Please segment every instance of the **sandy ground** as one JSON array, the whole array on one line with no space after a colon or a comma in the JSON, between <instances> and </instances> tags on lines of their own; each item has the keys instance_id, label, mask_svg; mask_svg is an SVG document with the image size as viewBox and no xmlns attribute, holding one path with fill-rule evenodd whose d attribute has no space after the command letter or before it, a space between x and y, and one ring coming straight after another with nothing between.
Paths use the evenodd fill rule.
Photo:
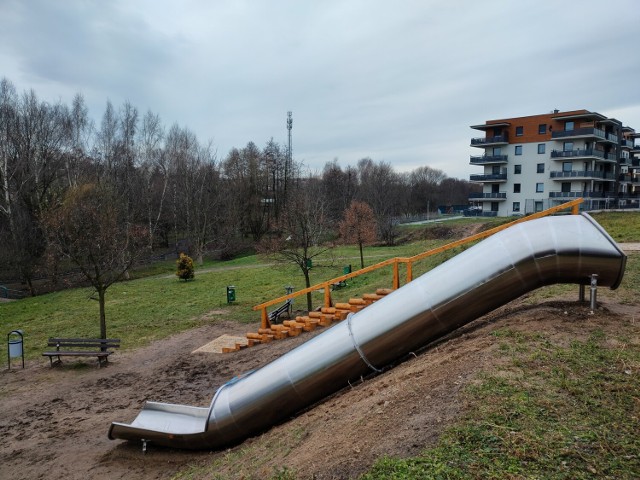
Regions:
<instances>
[{"instance_id":1,"label":"sandy ground","mask_svg":"<svg viewBox=\"0 0 640 480\"><path fill-rule=\"evenodd\" d=\"M640 319L640 306L606 304L591 316L586 305L561 300L530 306L525 297L473 322L388 371L346 388L298 416L234 447L220 452L169 450L151 445L144 455L140 445L106 438L111 421L132 422L146 399L207 407L217 387L235 376L265 364L312 337L311 333L230 354L190 353L222 334L242 335L248 327L225 321L194 329L137 350L115 353L106 368L98 368L90 361L66 361L62 367L50 368L47 359L29 361L26 369L4 370L0 375L0 478L23 479L63 478L70 480L93 478L166 479L192 465L204 465L220 459L223 465L214 471L222 478L268 478L279 468L286 467L296 472L299 478L352 478L364 473L379 456L412 456L436 441L443 428L455 420L466 407L458 394L480 371L499 367L498 344L491 332L498 327L541 331L557 339L583 338L593 326L615 333L622 319ZM640 320L634 333L640 339Z\"/></svg>"}]
</instances>

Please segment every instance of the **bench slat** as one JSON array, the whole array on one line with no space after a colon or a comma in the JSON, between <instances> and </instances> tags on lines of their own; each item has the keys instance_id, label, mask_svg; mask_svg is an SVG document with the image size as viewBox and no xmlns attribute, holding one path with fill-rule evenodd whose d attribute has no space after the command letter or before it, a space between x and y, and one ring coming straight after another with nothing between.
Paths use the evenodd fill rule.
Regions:
<instances>
[{"instance_id":1,"label":"bench slat","mask_svg":"<svg viewBox=\"0 0 640 480\"><path fill-rule=\"evenodd\" d=\"M95 356L104 357L109 356L112 352L95 352L81 351L83 352L75 351L51 351L47 352L43 352L42 355L45 356Z\"/></svg>"},{"instance_id":2,"label":"bench slat","mask_svg":"<svg viewBox=\"0 0 640 480\"><path fill-rule=\"evenodd\" d=\"M58 338L50 337L48 342L92 342L96 343L109 342L120 343L121 339L113 339L109 338L105 339L95 338Z\"/></svg>"},{"instance_id":3,"label":"bench slat","mask_svg":"<svg viewBox=\"0 0 640 480\"><path fill-rule=\"evenodd\" d=\"M50 338L48 341L48 346L63 347L85 347L89 348L93 347L98 348L119 348L120 344L120 339L76 339Z\"/></svg>"},{"instance_id":4,"label":"bench slat","mask_svg":"<svg viewBox=\"0 0 640 480\"><path fill-rule=\"evenodd\" d=\"M46 346L52 347L69 348L73 347L88 348L119 348L119 344L97 343L65 343L51 342Z\"/></svg>"}]
</instances>

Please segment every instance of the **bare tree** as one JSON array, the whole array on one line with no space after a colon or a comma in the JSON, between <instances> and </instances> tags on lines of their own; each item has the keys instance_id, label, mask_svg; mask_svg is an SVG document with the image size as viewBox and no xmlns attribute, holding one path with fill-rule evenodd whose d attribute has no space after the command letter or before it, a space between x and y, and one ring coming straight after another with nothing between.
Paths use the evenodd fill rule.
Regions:
<instances>
[{"instance_id":1,"label":"bare tree","mask_svg":"<svg viewBox=\"0 0 640 480\"><path fill-rule=\"evenodd\" d=\"M337 158L331 162L327 162L324 167L322 175L323 194L327 205L327 214L333 221L339 221L344 211L349 205L356 195L358 179L357 171L353 167L348 166L343 170L338 163Z\"/></svg>"},{"instance_id":2,"label":"bare tree","mask_svg":"<svg viewBox=\"0 0 640 480\"><path fill-rule=\"evenodd\" d=\"M305 286L310 288L310 271L313 259L331 249L332 245L327 244L329 230L329 223L325 214L325 206L319 188L319 183L316 179L308 178L303 188L290 193L290 207L283 213L277 224L277 231L274 235L263 238L259 246L259 251L283 263L293 263L299 267L305 279ZM312 311L312 302L311 293L307 293L307 309Z\"/></svg>"},{"instance_id":3,"label":"bare tree","mask_svg":"<svg viewBox=\"0 0 640 480\"><path fill-rule=\"evenodd\" d=\"M121 197L111 188L105 185L85 184L68 191L62 203L47 212L46 223L51 247L60 255L77 265L95 290L98 296L100 315L100 338L107 338L105 306L105 295L108 288L114 283L121 279L146 248L146 229L126 221L127 213Z\"/></svg>"},{"instance_id":4,"label":"bare tree","mask_svg":"<svg viewBox=\"0 0 640 480\"><path fill-rule=\"evenodd\" d=\"M364 202L354 200L345 211L343 220L339 224L339 229L341 237L345 243L356 243L359 247L361 264L361 268L364 268L363 250L363 246L375 242L376 238L376 225L375 214L369 205Z\"/></svg>"},{"instance_id":5,"label":"bare tree","mask_svg":"<svg viewBox=\"0 0 640 480\"><path fill-rule=\"evenodd\" d=\"M39 101L32 89L18 98L12 85L5 79L0 84L0 136L0 190L2 194L0 201L0 213L6 216L9 234L4 237L9 240L5 245L12 268L19 272L22 279L29 287L31 294L35 294L33 277L45 251L46 241L40 226L40 217L49 204L53 202L63 188L60 182L63 162L63 152L67 132L64 126L67 121L66 112L62 105L51 105Z\"/></svg>"},{"instance_id":6,"label":"bare tree","mask_svg":"<svg viewBox=\"0 0 640 480\"><path fill-rule=\"evenodd\" d=\"M223 163L223 170L226 180L229 184L229 192L231 196L229 202L233 205L232 210L239 213L240 228L244 234L250 235L257 243L270 228L269 222L271 215L270 211L274 208L274 197L270 196L268 187L270 178L267 166L260 151L253 142L249 142L243 149L232 149Z\"/></svg>"},{"instance_id":7,"label":"bare tree","mask_svg":"<svg viewBox=\"0 0 640 480\"><path fill-rule=\"evenodd\" d=\"M162 145L164 137L164 131L159 116L148 111L143 118L141 127L138 133L140 138L137 143L139 151L137 157L139 162L138 167L138 173L142 184L140 190L145 209L149 238L149 248L153 248L154 240L157 231L163 214L166 195L169 182L169 172L168 157Z\"/></svg>"},{"instance_id":8,"label":"bare tree","mask_svg":"<svg viewBox=\"0 0 640 480\"><path fill-rule=\"evenodd\" d=\"M400 177L393 169L390 164L383 162L375 163L369 157L358 161L359 188L357 198L369 204L375 213L380 237L388 244L393 244L397 235L397 227L395 219L399 212L399 207L403 190L401 186Z\"/></svg>"}]
</instances>

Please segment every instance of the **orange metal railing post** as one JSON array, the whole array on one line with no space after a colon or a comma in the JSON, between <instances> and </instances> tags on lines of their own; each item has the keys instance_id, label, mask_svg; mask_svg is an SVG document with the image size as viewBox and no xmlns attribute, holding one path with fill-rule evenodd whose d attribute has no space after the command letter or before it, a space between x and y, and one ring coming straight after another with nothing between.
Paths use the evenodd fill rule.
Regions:
<instances>
[{"instance_id":1,"label":"orange metal railing post","mask_svg":"<svg viewBox=\"0 0 640 480\"><path fill-rule=\"evenodd\" d=\"M331 307L331 298L330 287L330 283L325 283L324 288L324 307L328 308Z\"/></svg>"},{"instance_id":2,"label":"orange metal railing post","mask_svg":"<svg viewBox=\"0 0 640 480\"><path fill-rule=\"evenodd\" d=\"M261 310L261 328L266 329L270 328L272 326L271 325L268 318L267 312L267 308L263 307Z\"/></svg>"},{"instance_id":3,"label":"orange metal railing post","mask_svg":"<svg viewBox=\"0 0 640 480\"><path fill-rule=\"evenodd\" d=\"M399 263L397 259L396 258L393 264L393 287L395 290L399 289L400 284L399 283L399 270L398 263Z\"/></svg>"}]
</instances>

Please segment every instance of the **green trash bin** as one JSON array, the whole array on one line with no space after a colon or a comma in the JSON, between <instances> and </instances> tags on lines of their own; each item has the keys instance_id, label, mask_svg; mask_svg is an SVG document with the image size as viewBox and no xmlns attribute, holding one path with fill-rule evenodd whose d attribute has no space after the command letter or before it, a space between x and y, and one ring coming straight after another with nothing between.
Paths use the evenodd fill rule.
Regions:
<instances>
[{"instance_id":1,"label":"green trash bin","mask_svg":"<svg viewBox=\"0 0 640 480\"><path fill-rule=\"evenodd\" d=\"M348 265L343 267L343 274L347 274L352 273L352 266L350 265Z\"/></svg>"},{"instance_id":2,"label":"green trash bin","mask_svg":"<svg viewBox=\"0 0 640 480\"><path fill-rule=\"evenodd\" d=\"M226 286L227 303L231 303L236 301L236 295L235 286Z\"/></svg>"},{"instance_id":3,"label":"green trash bin","mask_svg":"<svg viewBox=\"0 0 640 480\"><path fill-rule=\"evenodd\" d=\"M311 269L313 265L312 263L312 259L306 259L306 265L307 269Z\"/></svg>"}]
</instances>

